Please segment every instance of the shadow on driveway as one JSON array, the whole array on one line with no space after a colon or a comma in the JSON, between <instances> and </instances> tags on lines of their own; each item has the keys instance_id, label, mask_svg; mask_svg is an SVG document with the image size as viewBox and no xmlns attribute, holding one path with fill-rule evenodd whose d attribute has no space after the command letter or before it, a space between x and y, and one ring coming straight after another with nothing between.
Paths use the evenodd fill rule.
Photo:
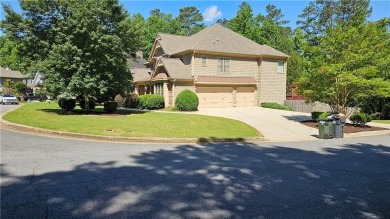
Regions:
<instances>
[{"instance_id":1,"label":"shadow on driveway","mask_svg":"<svg viewBox=\"0 0 390 219\"><path fill-rule=\"evenodd\" d=\"M247 143L220 143L201 146L182 145L172 150L159 150L133 157L137 161L131 166L118 166L115 161L102 163L87 163L76 166L72 170L47 173L42 175L15 176L17 183L1 185L1 208L2 218L147 218L360 218L390 217L390 148L384 145L354 144L345 145L339 149L328 148L320 153L277 146L269 147L260 147Z\"/></svg>"}]
</instances>

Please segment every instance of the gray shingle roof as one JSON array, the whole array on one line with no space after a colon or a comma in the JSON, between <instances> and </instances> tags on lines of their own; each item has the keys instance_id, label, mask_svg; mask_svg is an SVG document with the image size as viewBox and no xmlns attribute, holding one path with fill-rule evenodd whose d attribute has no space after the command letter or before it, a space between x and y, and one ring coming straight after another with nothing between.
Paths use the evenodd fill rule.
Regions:
<instances>
[{"instance_id":1,"label":"gray shingle roof","mask_svg":"<svg viewBox=\"0 0 390 219\"><path fill-rule=\"evenodd\" d=\"M185 65L180 59L176 58L171 58L161 57L160 60L171 78L180 79L192 79L191 68L191 66L189 65Z\"/></svg>"},{"instance_id":2,"label":"gray shingle roof","mask_svg":"<svg viewBox=\"0 0 390 219\"><path fill-rule=\"evenodd\" d=\"M138 58L135 60L129 60L131 61L131 65L130 69L133 77L133 81L145 81L146 78L150 78L151 77L149 73L150 71L152 71L143 64L147 61L146 60L142 58Z\"/></svg>"},{"instance_id":3,"label":"gray shingle roof","mask_svg":"<svg viewBox=\"0 0 390 219\"><path fill-rule=\"evenodd\" d=\"M215 52L254 55L259 55L257 56L265 55L281 57L289 57L289 56L273 48L266 45L261 45L233 31L218 24L214 24L195 34L189 37L178 36L166 34L159 34L160 39L159 41L165 53L172 55L189 50L198 50Z\"/></svg>"},{"instance_id":4,"label":"gray shingle roof","mask_svg":"<svg viewBox=\"0 0 390 219\"><path fill-rule=\"evenodd\" d=\"M176 50L179 44L180 45L186 45L188 41L189 42L190 42L190 38L185 36L181 36L169 34L159 33L157 37L161 39L158 41L166 54L173 54Z\"/></svg>"},{"instance_id":5,"label":"gray shingle roof","mask_svg":"<svg viewBox=\"0 0 390 219\"><path fill-rule=\"evenodd\" d=\"M23 78L24 75L19 71L12 70L8 70L0 66L0 77L7 78Z\"/></svg>"}]
</instances>

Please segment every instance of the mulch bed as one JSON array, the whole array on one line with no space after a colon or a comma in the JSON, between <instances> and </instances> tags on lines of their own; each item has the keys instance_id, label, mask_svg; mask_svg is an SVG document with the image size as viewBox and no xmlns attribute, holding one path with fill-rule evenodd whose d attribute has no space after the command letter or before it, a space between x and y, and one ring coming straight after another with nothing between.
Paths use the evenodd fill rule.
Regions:
<instances>
[{"instance_id":1,"label":"mulch bed","mask_svg":"<svg viewBox=\"0 0 390 219\"><path fill-rule=\"evenodd\" d=\"M366 125L364 126L353 125L348 123L347 122L344 126L344 133L353 133L370 131L374 131L387 130L386 128L376 127ZM310 120L306 121L302 121L301 124L314 128L317 128L318 130L318 122Z\"/></svg>"}]
</instances>

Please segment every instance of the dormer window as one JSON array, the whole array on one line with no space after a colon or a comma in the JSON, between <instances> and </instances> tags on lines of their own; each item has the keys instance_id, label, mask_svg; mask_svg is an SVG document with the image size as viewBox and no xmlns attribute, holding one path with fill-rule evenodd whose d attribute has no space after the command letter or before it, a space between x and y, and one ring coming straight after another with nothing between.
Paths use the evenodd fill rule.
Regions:
<instances>
[{"instance_id":1,"label":"dormer window","mask_svg":"<svg viewBox=\"0 0 390 219\"><path fill-rule=\"evenodd\" d=\"M202 63L202 67L208 66L207 65L207 56L201 56Z\"/></svg>"}]
</instances>

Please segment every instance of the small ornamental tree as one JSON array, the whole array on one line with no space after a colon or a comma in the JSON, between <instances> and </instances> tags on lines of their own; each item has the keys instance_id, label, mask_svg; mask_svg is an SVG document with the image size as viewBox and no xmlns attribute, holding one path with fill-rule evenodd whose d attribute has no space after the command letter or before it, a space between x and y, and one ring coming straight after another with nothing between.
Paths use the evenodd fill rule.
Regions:
<instances>
[{"instance_id":1,"label":"small ornamental tree","mask_svg":"<svg viewBox=\"0 0 390 219\"><path fill-rule=\"evenodd\" d=\"M187 90L183 90L176 98L175 105L178 110L183 111L195 111L198 109L199 101L198 96L193 91Z\"/></svg>"},{"instance_id":2,"label":"small ornamental tree","mask_svg":"<svg viewBox=\"0 0 390 219\"><path fill-rule=\"evenodd\" d=\"M14 87L18 93L21 98L23 98L23 97L26 92L28 88L26 84L24 82L18 81L20 82L16 82L14 85Z\"/></svg>"}]
</instances>

